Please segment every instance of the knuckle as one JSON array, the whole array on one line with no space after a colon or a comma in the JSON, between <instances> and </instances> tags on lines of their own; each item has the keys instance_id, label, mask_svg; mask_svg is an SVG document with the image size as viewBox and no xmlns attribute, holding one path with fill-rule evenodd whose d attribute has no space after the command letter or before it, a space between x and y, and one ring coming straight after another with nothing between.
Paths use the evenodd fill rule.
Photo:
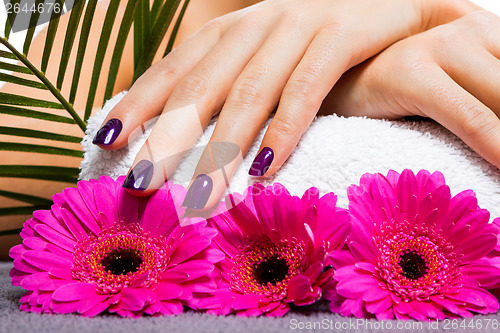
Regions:
<instances>
[{"instance_id":1,"label":"knuckle","mask_svg":"<svg viewBox=\"0 0 500 333\"><path fill-rule=\"evenodd\" d=\"M223 33L223 23L221 18L217 18L217 19L212 20L205 24L202 30L209 33L213 33L221 37Z\"/></svg>"},{"instance_id":2,"label":"knuckle","mask_svg":"<svg viewBox=\"0 0 500 333\"><path fill-rule=\"evenodd\" d=\"M205 78L204 78L198 74L191 74L182 80L182 81L175 89L174 93L176 96L180 96L188 99L192 99L196 100L201 99L209 95L209 86Z\"/></svg>"},{"instance_id":3,"label":"knuckle","mask_svg":"<svg viewBox=\"0 0 500 333\"><path fill-rule=\"evenodd\" d=\"M430 67L429 64L429 55L427 52L429 49L421 46L420 44L415 44L410 42L406 45L400 45L402 47L394 53L393 52L394 56L390 58L389 62L394 69L395 69L395 73L404 73L408 75L413 78L419 78L427 73Z\"/></svg>"},{"instance_id":4,"label":"knuckle","mask_svg":"<svg viewBox=\"0 0 500 333\"><path fill-rule=\"evenodd\" d=\"M264 15L265 14L260 11L262 10L251 10L253 11L249 11L242 16L239 21L239 25L240 29L247 30L255 32L257 28L258 29L259 29L263 21Z\"/></svg>"},{"instance_id":5,"label":"knuckle","mask_svg":"<svg viewBox=\"0 0 500 333\"><path fill-rule=\"evenodd\" d=\"M479 10L481 11L477 11L473 12L467 16L467 19L470 20L472 24L478 27L489 29L489 28L494 26L498 26L499 21L499 17L495 14L489 11L485 10Z\"/></svg>"},{"instance_id":6,"label":"knuckle","mask_svg":"<svg viewBox=\"0 0 500 333\"><path fill-rule=\"evenodd\" d=\"M453 45L461 38L460 35L461 34L458 30L456 26L449 24L447 25L442 25L432 29L428 36L428 40L435 49L442 50L448 50L454 48Z\"/></svg>"},{"instance_id":7,"label":"knuckle","mask_svg":"<svg viewBox=\"0 0 500 333\"><path fill-rule=\"evenodd\" d=\"M230 95L228 99L234 103L237 103L241 105L251 105L260 104L263 99L264 95L263 89L263 85L260 79L252 76L247 76L249 77L242 78L237 82L232 90Z\"/></svg>"},{"instance_id":8,"label":"knuckle","mask_svg":"<svg viewBox=\"0 0 500 333\"><path fill-rule=\"evenodd\" d=\"M328 24L321 28L321 31L325 33L325 35L327 35L331 36L337 40L347 40L349 36L349 24L338 18L335 18L332 22Z\"/></svg>"},{"instance_id":9,"label":"knuckle","mask_svg":"<svg viewBox=\"0 0 500 333\"><path fill-rule=\"evenodd\" d=\"M298 10L296 8L292 8L288 9L288 8L282 12L281 19L281 24L285 25L285 26L293 28L298 27L298 28L302 27L306 23L307 19L306 11Z\"/></svg>"},{"instance_id":10,"label":"knuckle","mask_svg":"<svg viewBox=\"0 0 500 333\"><path fill-rule=\"evenodd\" d=\"M316 90L315 86L318 81L318 69L313 66L315 65L308 65L304 70L297 74L294 78L289 81L284 90L284 95L299 96L308 96L315 95Z\"/></svg>"},{"instance_id":11,"label":"knuckle","mask_svg":"<svg viewBox=\"0 0 500 333\"><path fill-rule=\"evenodd\" d=\"M484 109L478 106L475 105L471 106L464 106L460 112L460 118L459 123L462 133L468 137L474 138L487 132L490 130L492 124L489 120L486 114Z\"/></svg>"},{"instance_id":12,"label":"knuckle","mask_svg":"<svg viewBox=\"0 0 500 333\"><path fill-rule=\"evenodd\" d=\"M278 135L287 137L288 136L296 136L299 132L299 130L297 126L297 122L294 117L290 115L285 115L287 116L280 116L282 117L275 116L273 120L273 129Z\"/></svg>"},{"instance_id":13,"label":"knuckle","mask_svg":"<svg viewBox=\"0 0 500 333\"><path fill-rule=\"evenodd\" d=\"M156 74L166 78L173 78L178 76L180 72L180 69L178 65L176 65L177 61L170 61L173 59L170 59L167 55L167 57L163 59L153 66L155 66L155 72Z\"/></svg>"}]
</instances>

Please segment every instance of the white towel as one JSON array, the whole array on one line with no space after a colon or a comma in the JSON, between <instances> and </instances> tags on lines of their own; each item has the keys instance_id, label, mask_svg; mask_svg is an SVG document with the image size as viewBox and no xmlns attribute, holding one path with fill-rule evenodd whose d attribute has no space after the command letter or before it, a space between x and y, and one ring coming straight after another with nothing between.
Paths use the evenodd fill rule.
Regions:
<instances>
[{"instance_id":1,"label":"white towel","mask_svg":"<svg viewBox=\"0 0 500 333\"><path fill-rule=\"evenodd\" d=\"M323 193L334 191L339 197L339 205L347 207L346 189L349 185L358 183L362 174L377 172L385 174L390 168L399 172L407 168L417 171L423 169L443 172L453 195L465 189L473 189L477 194L480 207L490 210L492 217L500 217L500 171L481 158L463 143L460 139L438 124L431 121L399 121L377 120L357 117L345 118L334 115L316 118L286 163L273 177L263 180L264 184L279 182L283 184L295 195L301 195L307 188L315 186ZM92 139L110 110L126 93L122 92L106 103L103 109L89 119L87 131L82 143L85 153L81 168L80 179L97 178L101 175L109 175L115 178L128 172L136 154L149 134L150 130L124 148L116 151L105 151L92 144ZM256 154L263 136L263 129L240 166L230 184L230 190L241 192L254 181L247 172ZM188 185L202 149L198 149L186 156L170 179L183 185ZM207 143L214 128L214 123L206 129L196 146L202 146Z\"/></svg>"}]
</instances>

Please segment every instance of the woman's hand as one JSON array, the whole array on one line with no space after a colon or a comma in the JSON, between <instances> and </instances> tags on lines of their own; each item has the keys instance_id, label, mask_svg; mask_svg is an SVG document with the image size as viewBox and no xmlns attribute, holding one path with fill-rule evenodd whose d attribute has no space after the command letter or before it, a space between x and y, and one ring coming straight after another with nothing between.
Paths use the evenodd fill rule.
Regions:
<instances>
[{"instance_id":1,"label":"woman's hand","mask_svg":"<svg viewBox=\"0 0 500 333\"><path fill-rule=\"evenodd\" d=\"M379 55L352 69L342 77L326 99L321 112L334 113L346 116L365 116L375 118L399 118L405 116L416 115L432 118L447 128L459 137L475 151L498 168L500 168L500 90L498 86L500 79L500 17L487 11L476 11L457 20L403 40L393 45Z\"/></svg>"},{"instance_id":2,"label":"woman's hand","mask_svg":"<svg viewBox=\"0 0 500 333\"><path fill-rule=\"evenodd\" d=\"M214 205L226 187L226 181L234 174L239 162L234 150L224 147L238 147L244 155L272 111L277 107L276 113L263 139L260 150L249 172L253 176L271 175L283 164L318 111L325 97L343 73L401 39L457 18L476 7L467 2L452 0L269 0L211 21L197 33L152 67L133 85L129 92L110 113L93 141L105 149L116 149L125 146L132 132L153 118L160 115L148 140L137 156L123 186L136 195L147 195L160 186L175 169L184 152L192 147L212 117L220 111L220 115L214 132L196 170L184 204L187 208L204 209Z\"/></svg>"}]
</instances>

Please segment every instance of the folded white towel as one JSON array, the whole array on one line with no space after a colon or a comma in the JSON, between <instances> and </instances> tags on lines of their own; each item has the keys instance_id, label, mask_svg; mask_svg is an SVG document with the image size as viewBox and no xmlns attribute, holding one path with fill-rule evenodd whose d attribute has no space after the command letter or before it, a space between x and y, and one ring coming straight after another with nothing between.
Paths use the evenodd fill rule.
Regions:
<instances>
[{"instance_id":1,"label":"folded white towel","mask_svg":"<svg viewBox=\"0 0 500 333\"><path fill-rule=\"evenodd\" d=\"M377 172L385 174L390 168L400 172L404 169L438 171L444 174L453 194L466 189L473 189L477 194L480 206L489 210L494 218L500 216L500 171L484 160L466 146L461 140L441 126L431 121L396 121L378 120L354 117L346 118L333 115L317 118L312 124L287 162L274 177L262 181L266 184L279 181L286 186L292 194L301 195L307 188L315 186L323 193L334 191L339 197L339 205L347 207L346 189L351 184L358 183L362 174ZM81 168L80 179L97 178L101 175L109 175L115 178L128 172L136 154L149 134L150 130L140 137L130 143L128 147L115 151L105 151L92 144L92 140L107 114L126 93L122 92L107 102L103 109L89 120L87 131L82 143L85 153ZM262 131L240 166L230 184L230 190L241 192L254 181L247 173L259 147L264 131ZM202 149L196 149L186 156L170 179L177 183L187 185L192 176ZM214 123L206 129L196 146L202 146L207 143L214 128Z\"/></svg>"}]
</instances>

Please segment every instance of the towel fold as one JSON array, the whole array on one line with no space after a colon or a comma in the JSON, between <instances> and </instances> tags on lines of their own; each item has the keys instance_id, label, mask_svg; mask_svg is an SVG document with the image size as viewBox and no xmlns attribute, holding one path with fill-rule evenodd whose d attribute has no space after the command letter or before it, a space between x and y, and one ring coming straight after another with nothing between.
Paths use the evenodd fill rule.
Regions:
<instances>
[{"instance_id":1,"label":"towel fold","mask_svg":"<svg viewBox=\"0 0 500 333\"><path fill-rule=\"evenodd\" d=\"M466 189L473 189L477 194L480 207L490 210L492 217L500 217L500 172L465 145L460 139L438 124L429 120L410 121L406 120L394 121L369 119L356 117L345 118L334 115L316 118L284 165L273 177L259 180L266 184L281 182L295 195L301 195L308 187L316 186L321 193L334 192L339 196L339 206L347 207L346 189L349 185L358 183L361 176L365 173L379 172L385 175L390 168L400 172L404 169L438 171L444 174L453 194ZM97 178L101 175L108 175L115 178L127 173L137 153L152 129L147 129L144 134L132 140L127 147L114 151L106 151L92 144L92 139L108 113L127 92L122 92L106 103L102 110L89 119L87 131L82 143L85 152L81 167L80 179ZM256 154L265 131L266 125L250 149L234 176L230 184L230 190L241 192L254 181L247 172ZM191 179L202 149L193 149L181 162L170 180L186 186ZM195 147L202 147L207 144L214 129L214 122L206 128Z\"/></svg>"}]
</instances>

